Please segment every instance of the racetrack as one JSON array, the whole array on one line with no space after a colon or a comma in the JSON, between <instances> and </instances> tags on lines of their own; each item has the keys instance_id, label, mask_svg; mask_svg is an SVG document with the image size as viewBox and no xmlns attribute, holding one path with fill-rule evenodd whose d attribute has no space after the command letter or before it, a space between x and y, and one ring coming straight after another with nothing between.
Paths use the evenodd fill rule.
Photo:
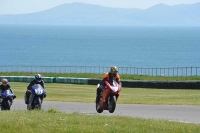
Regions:
<instances>
[{"instance_id":1,"label":"racetrack","mask_svg":"<svg viewBox=\"0 0 200 133\"><path fill-rule=\"evenodd\" d=\"M193 123L200 124L200 106L179 105L154 105L134 104L117 104L116 109L114 113L110 113L106 110L104 110L104 112L100 114L96 112L95 107L95 103L88 103L68 102L60 102L48 101L44 101L42 106L44 110L48 110L48 109L52 108L68 113L72 113L74 112L87 114L91 115L95 114L104 115L116 115L125 116L136 117L147 118L164 119L188 123ZM26 110L26 105L23 100L15 99L15 100L12 106L11 105L11 110Z\"/></svg>"}]
</instances>

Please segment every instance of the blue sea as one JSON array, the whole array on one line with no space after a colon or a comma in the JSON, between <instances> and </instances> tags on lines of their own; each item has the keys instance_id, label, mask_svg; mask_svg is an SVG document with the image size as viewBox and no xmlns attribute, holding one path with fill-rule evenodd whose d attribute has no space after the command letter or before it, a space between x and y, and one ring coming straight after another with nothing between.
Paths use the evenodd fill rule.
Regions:
<instances>
[{"instance_id":1,"label":"blue sea","mask_svg":"<svg viewBox=\"0 0 200 133\"><path fill-rule=\"evenodd\" d=\"M200 65L200 27L127 27L81 26L54 26L46 25L48 26L36 25L0 25L0 48L1 66L8 65L24 65L31 66L35 65L44 66L111 66L115 65L120 67L140 67L144 68L171 67L192 67L190 66L199 67Z\"/></svg>"}]
</instances>

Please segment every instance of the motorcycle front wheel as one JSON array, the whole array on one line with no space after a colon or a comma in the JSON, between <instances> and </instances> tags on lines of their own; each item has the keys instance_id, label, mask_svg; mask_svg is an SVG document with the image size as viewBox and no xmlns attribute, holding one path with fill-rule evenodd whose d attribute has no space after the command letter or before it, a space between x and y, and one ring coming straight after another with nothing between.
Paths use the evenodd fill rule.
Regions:
<instances>
[{"instance_id":1,"label":"motorcycle front wheel","mask_svg":"<svg viewBox=\"0 0 200 133\"><path fill-rule=\"evenodd\" d=\"M113 113L115 111L116 105L116 96L114 95L112 95L108 97L108 109L110 113Z\"/></svg>"},{"instance_id":2,"label":"motorcycle front wheel","mask_svg":"<svg viewBox=\"0 0 200 133\"><path fill-rule=\"evenodd\" d=\"M38 97L37 102L35 106L36 109L41 109L42 103L42 101L40 97Z\"/></svg>"},{"instance_id":3,"label":"motorcycle front wheel","mask_svg":"<svg viewBox=\"0 0 200 133\"><path fill-rule=\"evenodd\" d=\"M5 102L5 106L4 110L10 110L11 105L11 101L10 100L6 100Z\"/></svg>"}]
</instances>

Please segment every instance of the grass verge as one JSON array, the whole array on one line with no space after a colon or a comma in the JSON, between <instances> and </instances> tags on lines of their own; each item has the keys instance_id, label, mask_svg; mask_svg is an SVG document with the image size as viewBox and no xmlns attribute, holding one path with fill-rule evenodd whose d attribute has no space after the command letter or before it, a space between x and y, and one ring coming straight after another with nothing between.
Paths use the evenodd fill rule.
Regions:
<instances>
[{"instance_id":1,"label":"grass verge","mask_svg":"<svg viewBox=\"0 0 200 133\"><path fill-rule=\"evenodd\" d=\"M136 118L121 116L110 116L94 115L71 113L63 113L52 108L47 111L40 110L28 111L27 110L21 111L2 111L0 119L1 123L1 133L36 133L34 132L50 133L103 133L107 132L112 133L162 133L200 133L200 125L189 123L171 122L173 121L149 119ZM122 103L155 104L171 104L194 105L200 105L200 99L199 90L190 90L157 89L135 88L123 88L117 104ZM92 85L64 84L50 83L46 83L47 92L47 96L45 100L53 101L76 102L94 102L95 98L96 86ZM10 84L13 88L14 91L17 96L17 99L23 99L24 94L26 90L28 83L10 82Z\"/></svg>"},{"instance_id":2,"label":"grass verge","mask_svg":"<svg viewBox=\"0 0 200 133\"><path fill-rule=\"evenodd\" d=\"M182 123L163 120L146 119L136 118L117 116L108 116L92 115L72 113L68 114L57 111L55 109L51 109L47 111L40 111L36 110L32 111L5 111L1 112L1 118L0 116L1 126L1 133L40 133L38 132L45 133L106 133L104 132L111 133L168 133L200 133L200 126L195 124Z\"/></svg>"},{"instance_id":3,"label":"grass verge","mask_svg":"<svg viewBox=\"0 0 200 133\"><path fill-rule=\"evenodd\" d=\"M119 104L161 104L182 105L200 105L200 95L199 90L181 89L165 89L143 88L129 88L123 87L119 98L117 102ZM95 101L96 91L96 86L94 85L89 85L69 84L47 83L46 82L47 96L45 100L53 101L74 102L83 102L92 103ZM28 83L16 82L9 82L12 87L18 99L23 99Z\"/></svg>"}]
</instances>

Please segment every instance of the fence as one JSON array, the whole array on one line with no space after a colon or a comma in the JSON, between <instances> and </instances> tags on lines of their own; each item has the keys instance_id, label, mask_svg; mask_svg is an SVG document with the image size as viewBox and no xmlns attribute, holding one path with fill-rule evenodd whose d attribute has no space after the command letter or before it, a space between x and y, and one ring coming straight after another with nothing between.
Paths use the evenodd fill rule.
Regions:
<instances>
[{"instance_id":1,"label":"fence","mask_svg":"<svg viewBox=\"0 0 200 133\"><path fill-rule=\"evenodd\" d=\"M9 65L5 66L0 66L0 72L24 72L43 73L88 73L101 74L106 72L109 71L110 67L96 66L22 66ZM200 67L180 67L162 68L146 68L128 67L118 67L119 71L119 74L139 75L160 76L200 76Z\"/></svg>"}]
</instances>

